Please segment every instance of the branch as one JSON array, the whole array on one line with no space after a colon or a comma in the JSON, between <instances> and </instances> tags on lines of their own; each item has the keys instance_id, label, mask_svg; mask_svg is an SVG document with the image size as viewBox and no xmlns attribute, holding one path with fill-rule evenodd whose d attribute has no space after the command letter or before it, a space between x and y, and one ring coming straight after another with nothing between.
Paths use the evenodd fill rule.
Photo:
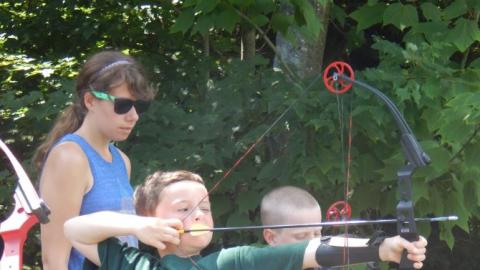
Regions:
<instances>
[{"instance_id":1,"label":"branch","mask_svg":"<svg viewBox=\"0 0 480 270\"><path fill-rule=\"evenodd\" d=\"M454 160L457 156L461 154L470 142L475 138L477 134L480 130L480 126L479 124L472 134L462 146L460 150L456 152L453 156L449 161L450 162Z\"/></svg>"},{"instance_id":2,"label":"branch","mask_svg":"<svg viewBox=\"0 0 480 270\"><path fill-rule=\"evenodd\" d=\"M299 76L292 71L289 67L288 65L281 56L276 47L270 39L262 29L257 25L247 16L243 13L234 7L232 5L232 7L240 17L247 21L250 24L260 33L262 37L269 46L274 52L284 67L292 81L300 80Z\"/></svg>"}]
</instances>

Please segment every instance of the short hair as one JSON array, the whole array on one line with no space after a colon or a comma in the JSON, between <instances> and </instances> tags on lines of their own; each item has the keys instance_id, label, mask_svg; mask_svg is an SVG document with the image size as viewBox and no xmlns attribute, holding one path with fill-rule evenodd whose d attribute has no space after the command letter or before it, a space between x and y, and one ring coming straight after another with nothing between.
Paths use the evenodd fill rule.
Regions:
<instances>
[{"instance_id":1,"label":"short hair","mask_svg":"<svg viewBox=\"0 0 480 270\"><path fill-rule=\"evenodd\" d=\"M138 215L145 216L151 216L154 212L161 200L160 195L163 190L168 186L174 183L182 181L192 181L204 184L203 179L199 175L189 171L181 170L176 171L158 171L146 177L145 181L135 189L134 198L135 209Z\"/></svg>"},{"instance_id":2,"label":"short hair","mask_svg":"<svg viewBox=\"0 0 480 270\"><path fill-rule=\"evenodd\" d=\"M310 193L303 189L293 186L281 186L270 191L264 196L261 202L261 210L260 208L261 221L263 225L267 225L284 224L288 219L288 214L292 211L306 210L317 209L321 211L319 203Z\"/></svg>"}]
</instances>

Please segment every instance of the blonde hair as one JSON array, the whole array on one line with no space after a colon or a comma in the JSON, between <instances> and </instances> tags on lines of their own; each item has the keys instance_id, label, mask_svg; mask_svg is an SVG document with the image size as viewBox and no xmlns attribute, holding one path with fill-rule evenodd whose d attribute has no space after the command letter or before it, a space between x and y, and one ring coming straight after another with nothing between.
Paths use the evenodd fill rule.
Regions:
<instances>
[{"instance_id":1,"label":"blonde hair","mask_svg":"<svg viewBox=\"0 0 480 270\"><path fill-rule=\"evenodd\" d=\"M296 211L316 209L321 210L319 203L310 193L303 189L293 186L284 186L273 189L262 198L260 211L261 217L261 221L263 225L268 225L283 224L287 222L290 211Z\"/></svg>"},{"instance_id":2,"label":"blonde hair","mask_svg":"<svg viewBox=\"0 0 480 270\"><path fill-rule=\"evenodd\" d=\"M147 80L142 66L131 57L120 52L114 51L104 51L91 56L85 63L76 80L75 92L76 96L72 104L63 111L56 120L54 125L46 139L37 149L33 159L35 167L40 171L47 154L60 137L68 133L76 131L82 124L87 112L84 102L84 95L92 88L108 92L112 88L126 82L130 92L135 98L145 100L150 100L154 98L155 92Z\"/></svg>"},{"instance_id":3,"label":"blonde hair","mask_svg":"<svg viewBox=\"0 0 480 270\"><path fill-rule=\"evenodd\" d=\"M181 170L176 171L158 171L146 177L145 181L135 189L134 196L134 202L136 211L138 215L147 216L152 216L161 199L160 196L161 192L168 186L174 183L182 181L192 181L204 184L203 179L199 175L192 172Z\"/></svg>"}]
</instances>

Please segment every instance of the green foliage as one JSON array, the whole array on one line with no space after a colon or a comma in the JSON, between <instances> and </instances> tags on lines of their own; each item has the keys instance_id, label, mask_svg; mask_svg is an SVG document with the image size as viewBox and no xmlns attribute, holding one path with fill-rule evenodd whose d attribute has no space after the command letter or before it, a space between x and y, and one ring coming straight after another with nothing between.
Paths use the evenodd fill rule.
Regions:
<instances>
[{"instance_id":1,"label":"green foliage","mask_svg":"<svg viewBox=\"0 0 480 270\"><path fill-rule=\"evenodd\" d=\"M403 30L407 27L418 24L418 16L417 11L415 7L411 5L404 5L400 3L395 3L388 6L385 10L383 20L384 25L392 24L401 30Z\"/></svg>"},{"instance_id":2,"label":"green foliage","mask_svg":"<svg viewBox=\"0 0 480 270\"><path fill-rule=\"evenodd\" d=\"M356 88L345 95L336 97L328 93L316 78L293 82L281 72L271 71L272 51L267 51L248 62L238 61L237 28L254 24L262 30L286 33L290 27L299 27L314 36L322 26L313 16L310 2L305 0L285 1L188 0L181 2L161 1L149 5L141 1L40 1L34 2L3 1L0 5L0 136L6 140L27 166L35 148L46 135L56 116L71 100L74 76L87 55L102 49L121 49L140 59L144 64L159 92L148 113L143 116L129 140L117 144L132 160L132 183L137 184L153 170L189 169L201 173L209 187L213 186L286 109L291 108L257 146L211 194L217 225L259 224L258 203L262 195L274 186L288 184L308 188L324 207L344 197L346 143L348 115L353 117L349 196L355 217L373 218L395 214L396 169L404 162L395 125L385 106L366 92ZM419 225L422 234L438 236L457 252L467 250L464 239L477 239L480 199L479 168L478 163L480 118L479 3L473 0L452 1L366 1L336 1L333 8L336 27L341 27L341 39L331 30L326 42L335 56L342 55L355 66L368 67L358 71L356 77L380 89L397 104L433 162L415 173L414 196L417 216L457 214L460 218L459 222L438 224L439 228ZM0 169L2 214L7 214L11 208L14 177L3 165ZM216 245L223 246L259 241L260 234L235 232L216 236ZM28 263L31 267L39 266L38 230L24 258L33 258ZM212 58L203 57L198 34L211 34ZM286 15L280 8L283 3L293 4L294 14ZM366 57L363 63L355 62L355 49ZM369 233L373 228L355 228L354 232ZM435 267L434 259L426 269L449 269Z\"/></svg>"},{"instance_id":3,"label":"green foliage","mask_svg":"<svg viewBox=\"0 0 480 270\"><path fill-rule=\"evenodd\" d=\"M234 30L234 27L241 24L249 28L261 27L268 24L276 31L280 32L286 35L289 28L293 26L300 27L307 36L313 37L317 37L322 25L315 14L311 2L307 0L271 1L267 0L255 1L237 1L215 0L193 0L191 1L179 2L181 11L179 15L171 29L172 33L180 32L185 33L189 31L192 35L198 33L205 35L211 31L216 30L224 30L230 33ZM287 15L282 9L282 5L291 5L294 11L294 15ZM327 3L320 3L324 5Z\"/></svg>"},{"instance_id":4,"label":"green foliage","mask_svg":"<svg viewBox=\"0 0 480 270\"><path fill-rule=\"evenodd\" d=\"M365 5L351 13L350 16L358 22L357 31L360 31L378 23L382 22L383 18L377 15L379 14L383 14L386 8L386 4L380 3L379 4L371 6L372 5Z\"/></svg>"},{"instance_id":5,"label":"green foliage","mask_svg":"<svg viewBox=\"0 0 480 270\"><path fill-rule=\"evenodd\" d=\"M351 13L351 18L357 22L356 31L369 30L379 24L395 26L401 34L403 40L400 44L377 38L372 47L378 51L379 65L374 69L367 69L363 74L368 82L378 86L397 101L406 118L418 135L427 152L431 155L433 162L430 166L417 172L415 185L417 205L416 209L419 215L444 215L455 213L460 216L460 220L455 224L467 232L470 228L469 219L477 215L480 202L476 192L477 188L470 179L478 177L478 165L469 153L478 143L478 131L477 104L479 85L473 82L478 80L479 70L474 66L467 65L479 55L471 51L478 50L479 16L480 10L477 3L470 1L448 1L444 3L431 1L418 6L414 3L397 3L386 6L383 2L368 3ZM441 224L442 228L441 235L451 248L454 243L453 235L449 233L454 224ZM380 170L386 182L393 176L393 172L388 165ZM384 17L380 20L370 18L368 12L376 9ZM393 154L386 162L398 165L401 161ZM386 133L379 138L389 137Z\"/></svg>"},{"instance_id":6,"label":"green foliage","mask_svg":"<svg viewBox=\"0 0 480 270\"><path fill-rule=\"evenodd\" d=\"M461 52L465 52L465 50L471 46L475 41L480 41L480 31L478 28L478 22L461 18L456 21L455 26L447 35L447 41L451 41Z\"/></svg>"}]
</instances>

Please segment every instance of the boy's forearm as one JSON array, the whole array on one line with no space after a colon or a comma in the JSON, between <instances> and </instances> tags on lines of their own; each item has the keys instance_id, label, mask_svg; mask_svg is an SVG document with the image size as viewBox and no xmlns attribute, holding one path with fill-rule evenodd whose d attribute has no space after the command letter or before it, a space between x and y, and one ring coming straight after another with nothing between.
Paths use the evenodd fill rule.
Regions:
<instances>
[{"instance_id":1,"label":"boy's forearm","mask_svg":"<svg viewBox=\"0 0 480 270\"><path fill-rule=\"evenodd\" d=\"M426 247L428 243L424 237L420 236L419 240L412 242L405 240L398 235L393 237L375 239L374 241L367 246L362 247L363 245L361 241L358 242L356 247L349 246L349 263L356 263L374 261L387 261L399 263L404 249L408 252L407 258L413 262L413 267L417 269L421 268L425 259ZM303 269L314 267L321 265L326 267L333 266L338 266L343 264L343 251L340 246L330 245L321 245L319 238L310 241L305 250L304 259L304 265Z\"/></svg>"},{"instance_id":2,"label":"boy's forearm","mask_svg":"<svg viewBox=\"0 0 480 270\"><path fill-rule=\"evenodd\" d=\"M107 211L102 211L91 214L75 217L67 221L64 225L64 230L66 237L73 241L83 244L91 245L96 244L110 237L134 234L135 224L140 217L134 215L130 215Z\"/></svg>"},{"instance_id":3,"label":"boy's forearm","mask_svg":"<svg viewBox=\"0 0 480 270\"><path fill-rule=\"evenodd\" d=\"M333 237L331 237L326 245L331 247L334 249L342 248L347 246L351 248L358 248L367 247L367 243L369 239L357 238ZM310 241L305 251L303 269L310 268L315 268L320 266L317 259L316 254L318 249L321 244L321 240L317 238ZM340 261L338 265L343 265L343 256L338 256ZM326 256L330 259L334 259L330 257L336 254L330 253Z\"/></svg>"},{"instance_id":4,"label":"boy's forearm","mask_svg":"<svg viewBox=\"0 0 480 270\"><path fill-rule=\"evenodd\" d=\"M316 238L311 240L310 240L305 250L303 265L302 269L313 268L319 267L318 263L316 262L315 255L317 249L321 242L320 238Z\"/></svg>"}]
</instances>

